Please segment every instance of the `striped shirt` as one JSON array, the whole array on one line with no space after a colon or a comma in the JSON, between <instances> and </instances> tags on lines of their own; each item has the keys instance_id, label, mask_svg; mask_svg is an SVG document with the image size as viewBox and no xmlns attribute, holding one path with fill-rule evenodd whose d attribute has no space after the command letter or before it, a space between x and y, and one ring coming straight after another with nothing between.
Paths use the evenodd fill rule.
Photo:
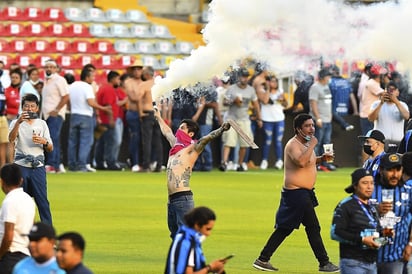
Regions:
<instances>
[{"instance_id":1,"label":"striped shirt","mask_svg":"<svg viewBox=\"0 0 412 274\"><path fill-rule=\"evenodd\" d=\"M187 266L190 266L189 258L193 255L193 259L194 263L193 270L194 272L198 271L206 266L205 259L202 249L200 239L201 234L196 231L195 230L184 225L182 225L179 230L174 239L172 243L169 251L166 265L165 274L185 274Z\"/></svg>"},{"instance_id":2,"label":"striped shirt","mask_svg":"<svg viewBox=\"0 0 412 274\"><path fill-rule=\"evenodd\" d=\"M393 262L402 259L402 254L405 248L409 241L409 227L411 223L412 219L412 187L408 184L399 183L394 189L393 210L396 216L401 218L400 222L397 223L394 228L395 230L395 235L392 240L393 240L393 244L388 244L381 247L378 252L378 263L389 262ZM375 188L371 199L375 199L378 203L382 202L382 189L387 188L379 183L375 183Z\"/></svg>"}]
</instances>

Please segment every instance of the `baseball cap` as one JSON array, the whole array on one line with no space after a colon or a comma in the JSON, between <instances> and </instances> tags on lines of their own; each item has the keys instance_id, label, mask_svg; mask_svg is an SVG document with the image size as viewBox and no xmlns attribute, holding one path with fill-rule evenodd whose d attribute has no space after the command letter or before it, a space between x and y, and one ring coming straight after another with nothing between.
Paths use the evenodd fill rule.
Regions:
<instances>
[{"instance_id":1,"label":"baseball cap","mask_svg":"<svg viewBox=\"0 0 412 274\"><path fill-rule=\"evenodd\" d=\"M378 64L374 64L371 68L370 71L371 74L376 75L386 74L388 72L387 69L382 66Z\"/></svg>"},{"instance_id":2,"label":"baseball cap","mask_svg":"<svg viewBox=\"0 0 412 274\"><path fill-rule=\"evenodd\" d=\"M331 76L332 74L329 68L323 68L319 71L318 76L321 80L322 79L328 76Z\"/></svg>"},{"instance_id":3,"label":"baseball cap","mask_svg":"<svg viewBox=\"0 0 412 274\"><path fill-rule=\"evenodd\" d=\"M348 193L353 193L354 191L354 187L359 181L361 179L366 176L372 176L372 175L369 170L364 169L362 168L358 168L360 169L356 169L351 175L352 179L352 181L351 185L345 188L345 191Z\"/></svg>"},{"instance_id":4,"label":"baseball cap","mask_svg":"<svg viewBox=\"0 0 412 274\"><path fill-rule=\"evenodd\" d=\"M380 167L382 167L386 169L390 169L395 167L402 166L402 159L400 154L394 153L387 153L382 156L380 160Z\"/></svg>"},{"instance_id":5,"label":"baseball cap","mask_svg":"<svg viewBox=\"0 0 412 274\"><path fill-rule=\"evenodd\" d=\"M52 226L41 222L36 222L32 227L28 235L30 241L37 241L44 237L51 239L55 239L56 238L56 234L55 230Z\"/></svg>"},{"instance_id":6,"label":"baseball cap","mask_svg":"<svg viewBox=\"0 0 412 274\"><path fill-rule=\"evenodd\" d=\"M248 70L249 69L243 68L242 67L239 71L239 76L248 77L250 74Z\"/></svg>"},{"instance_id":7,"label":"baseball cap","mask_svg":"<svg viewBox=\"0 0 412 274\"><path fill-rule=\"evenodd\" d=\"M362 136L358 136L358 139L363 142L366 140L364 139L370 138L374 139L383 143L384 143L385 139L385 137L383 133L381 131L377 130L370 130L365 134L367 135Z\"/></svg>"}]
</instances>

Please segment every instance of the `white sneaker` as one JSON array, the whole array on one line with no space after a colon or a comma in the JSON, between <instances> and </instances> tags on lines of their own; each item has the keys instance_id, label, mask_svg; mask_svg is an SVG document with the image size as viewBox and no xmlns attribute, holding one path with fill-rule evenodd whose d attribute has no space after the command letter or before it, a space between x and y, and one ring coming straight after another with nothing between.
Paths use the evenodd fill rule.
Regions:
<instances>
[{"instance_id":1,"label":"white sneaker","mask_svg":"<svg viewBox=\"0 0 412 274\"><path fill-rule=\"evenodd\" d=\"M244 170L245 171L249 170L248 169L247 163L243 162L242 163L241 165Z\"/></svg>"},{"instance_id":2,"label":"white sneaker","mask_svg":"<svg viewBox=\"0 0 412 274\"><path fill-rule=\"evenodd\" d=\"M132 172L139 172L140 170L140 166L136 164L137 165L134 165L131 169Z\"/></svg>"},{"instance_id":3,"label":"white sneaker","mask_svg":"<svg viewBox=\"0 0 412 274\"><path fill-rule=\"evenodd\" d=\"M150 170L153 171L156 169L157 165L157 161L155 161L151 163L150 166Z\"/></svg>"},{"instance_id":4,"label":"white sneaker","mask_svg":"<svg viewBox=\"0 0 412 274\"><path fill-rule=\"evenodd\" d=\"M275 164L275 167L279 170L283 168L283 161L281 160L277 160Z\"/></svg>"},{"instance_id":5,"label":"white sneaker","mask_svg":"<svg viewBox=\"0 0 412 274\"><path fill-rule=\"evenodd\" d=\"M234 170L234 167L236 171L236 169L235 164L231 161L229 161L226 166L226 170Z\"/></svg>"},{"instance_id":6,"label":"white sneaker","mask_svg":"<svg viewBox=\"0 0 412 274\"><path fill-rule=\"evenodd\" d=\"M86 169L90 172L96 172L96 169L92 168L90 164L86 164Z\"/></svg>"},{"instance_id":7,"label":"white sneaker","mask_svg":"<svg viewBox=\"0 0 412 274\"><path fill-rule=\"evenodd\" d=\"M260 169L265 170L268 168L268 161L266 160L262 160L260 167Z\"/></svg>"},{"instance_id":8,"label":"white sneaker","mask_svg":"<svg viewBox=\"0 0 412 274\"><path fill-rule=\"evenodd\" d=\"M61 163L59 166L58 174L59 173L66 173L66 170L63 164Z\"/></svg>"}]
</instances>

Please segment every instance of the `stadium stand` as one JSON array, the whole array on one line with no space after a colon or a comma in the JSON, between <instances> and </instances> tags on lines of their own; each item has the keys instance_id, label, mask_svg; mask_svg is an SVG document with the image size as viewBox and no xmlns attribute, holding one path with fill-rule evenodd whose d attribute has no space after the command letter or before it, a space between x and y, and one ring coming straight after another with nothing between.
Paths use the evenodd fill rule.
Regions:
<instances>
[{"instance_id":1,"label":"stadium stand","mask_svg":"<svg viewBox=\"0 0 412 274\"><path fill-rule=\"evenodd\" d=\"M138 10L128 10L125 14L126 17L128 22L137 23L150 23L146 16L142 11Z\"/></svg>"},{"instance_id":2,"label":"stadium stand","mask_svg":"<svg viewBox=\"0 0 412 274\"><path fill-rule=\"evenodd\" d=\"M78 22L86 22L87 20L85 16L85 12L82 9L74 7L69 7L64 10L64 14L67 19L71 21Z\"/></svg>"},{"instance_id":3,"label":"stadium stand","mask_svg":"<svg viewBox=\"0 0 412 274\"><path fill-rule=\"evenodd\" d=\"M155 47L152 42L148 41L137 41L134 46L136 53L141 54L159 54L159 52Z\"/></svg>"}]
</instances>

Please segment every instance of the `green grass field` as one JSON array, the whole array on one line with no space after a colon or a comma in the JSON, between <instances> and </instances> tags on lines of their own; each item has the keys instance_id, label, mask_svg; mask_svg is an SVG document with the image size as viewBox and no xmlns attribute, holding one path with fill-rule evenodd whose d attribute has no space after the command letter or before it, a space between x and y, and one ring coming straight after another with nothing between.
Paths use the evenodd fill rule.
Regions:
<instances>
[{"instance_id":1,"label":"green grass field","mask_svg":"<svg viewBox=\"0 0 412 274\"><path fill-rule=\"evenodd\" d=\"M83 234L87 242L85 262L95 273L163 273L167 252L171 242L166 222L167 193L165 173L134 174L129 171L121 172L101 172L87 174L73 173L48 175L48 190L55 227L58 233L74 230ZM217 215L216 225L211 236L204 242L203 247L208 261L234 253L235 257L227 263L226 272L231 274L260 273L251 266L273 230L274 216L278 206L283 176L283 172L271 169L266 171L252 170L243 173L214 171L202 173L198 172L193 174L191 182L196 206L204 205L213 209ZM346 194L343 189L350 183L350 174L354 168L342 168L335 172L319 173L316 187L316 191L320 205L317 209L322 228L322 235L331 260L338 264L338 243L330 239L329 232L333 210L336 205ZM303 227L293 232L286 240L271 259L272 264L280 269L279 273L318 273L318 264L310 248Z\"/></svg>"}]
</instances>

